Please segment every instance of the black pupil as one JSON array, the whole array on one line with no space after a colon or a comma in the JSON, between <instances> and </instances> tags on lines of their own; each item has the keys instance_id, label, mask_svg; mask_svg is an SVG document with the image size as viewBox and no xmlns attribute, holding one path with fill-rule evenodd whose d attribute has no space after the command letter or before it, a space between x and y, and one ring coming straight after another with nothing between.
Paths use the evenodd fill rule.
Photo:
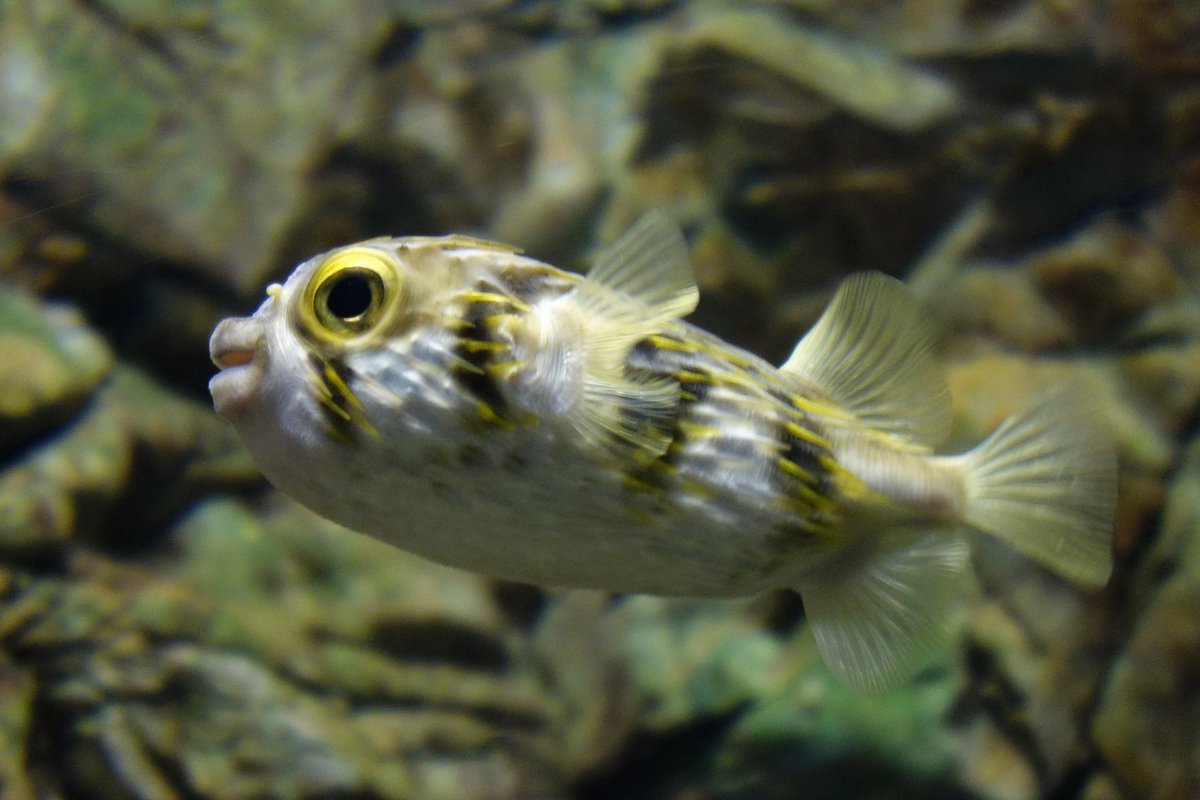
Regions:
<instances>
[{"instance_id":1,"label":"black pupil","mask_svg":"<svg viewBox=\"0 0 1200 800\"><path fill-rule=\"evenodd\" d=\"M366 274L355 272L348 272L336 280L330 289L326 299L326 306L330 313L343 320L352 320L366 313L370 309L372 302L372 283Z\"/></svg>"}]
</instances>

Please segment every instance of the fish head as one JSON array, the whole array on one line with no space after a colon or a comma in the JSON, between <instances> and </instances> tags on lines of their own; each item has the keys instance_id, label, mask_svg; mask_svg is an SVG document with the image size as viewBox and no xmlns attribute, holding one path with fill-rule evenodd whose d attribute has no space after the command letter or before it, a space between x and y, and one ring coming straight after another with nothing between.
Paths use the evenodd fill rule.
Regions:
<instances>
[{"instance_id":1,"label":"fish head","mask_svg":"<svg viewBox=\"0 0 1200 800\"><path fill-rule=\"evenodd\" d=\"M384 345L397 333L397 318L404 315L408 268L397 245L385 240L374 240L327 252L301 263L283 284L273 284L267 288L267 299L248 317L223 319L210 338L210 357L219 371L209 386L217 411L236 424L250 416L278 411L292 401L289 397L311 381L313 372L334 361L355 359Z\"/></svg>"},{"instance_id":2,"label":"fish head","mask_svg":"<svg viewBox=\"0 0 1200 800\"><path fill-rule=\"evenodd\" d=\"M380 238L328 251L300 264L283 284L268 286L266 299L251 316L222 320L210 338L210 357L219 371L208 384L217 411L231 422L267 477L295 496L299 480L311 485L352 466L368 469L370 464L417 465L450 436L470 399L464 393L456 369L460 339L451 300L460 292L472 259L463 255L476 252L454 237Z\"/></svg>"}]
</instances>

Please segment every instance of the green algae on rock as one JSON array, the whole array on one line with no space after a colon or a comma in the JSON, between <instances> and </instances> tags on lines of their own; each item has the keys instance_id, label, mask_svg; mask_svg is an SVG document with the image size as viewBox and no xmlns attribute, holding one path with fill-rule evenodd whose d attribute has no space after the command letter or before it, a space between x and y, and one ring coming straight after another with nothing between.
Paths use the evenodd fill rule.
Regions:
<instances>
[{"instance_id":1,"label":"green algae on rock","mask_svg":"<svg viewBox=\"0 0 1200 800\"><path fill-rule=\"evenodd\" d=\"M214 501L199 507L177 527L178 550L158 556L158 575L97 556L74 556L61 576L25 579L11 589L0 619L0 644L38 677L35 692L40 715L12 718L14 732L25 719L25 737L48 737L57 751L71 754L55 768L62 785L94 796L203 797L310 796L315 793L357 793L390 798L495 798L550 794L565 768L555 747L555 726L567 723L541 685L529 651L506 632L484 582L446 570L433 577L427 564L386 554L364 537L334 553L323 547L327 524L293 510L277 514L266 524L232 501ZM408 644L401 637L397 605L380 601L410 595L414 586L437 586L446 604L413 607ZM438 626L472 632L462 649L434 651L414 645ZM312 555L324 549L323 583L312 584ZM14 770L12 787L39 784L38 776ZM499 658L479 659L477 642L486 642ZM20 711L20 692L11 700Z\"/></svg>"}]
</instances>

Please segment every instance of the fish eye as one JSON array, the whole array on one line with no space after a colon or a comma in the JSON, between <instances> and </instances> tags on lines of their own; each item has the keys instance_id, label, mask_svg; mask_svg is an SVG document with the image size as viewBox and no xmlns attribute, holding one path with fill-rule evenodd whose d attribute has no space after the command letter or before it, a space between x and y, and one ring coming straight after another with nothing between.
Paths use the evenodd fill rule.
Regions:
<instances>
[{"instance_id":1,"label":"fish eye","mask_svg":"<svg viewBox=\"0 0 1200 800\"><path fill-rule=\"evenodd\" d=\"M326 316L332 315L346 325L352 325L362 320L371 310L379 305L382 293L382 280L373 271L349 268L332 277L326 282L318 296L323 304L322 310Z\"/></svg>"},{"instance_id":2,"label":"fish eye","mask_svg":"<svg viewBox=\"0 0 1200 800\"><path fill-rule=\"evenodd\" d=\"M333 255L317 269L304 294L300 310L301 318L314 336L320 339L338 341L367 332L382 321L398 293L397 272L381 253L365 248L352 248Z\"/></svg>"}]
</instances>

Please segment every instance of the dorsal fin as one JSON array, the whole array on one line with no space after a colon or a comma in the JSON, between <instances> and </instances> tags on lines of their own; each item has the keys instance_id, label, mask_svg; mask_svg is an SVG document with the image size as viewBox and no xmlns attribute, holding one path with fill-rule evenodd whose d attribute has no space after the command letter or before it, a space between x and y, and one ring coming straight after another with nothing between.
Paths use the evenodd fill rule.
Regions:
<instances>
[{"instance_id":1,"label":"dorsal fin","mask_svg":"<svg viewBox=\"0 0 1200 800\"><path fill-rule=\"evenodd\" d=\"M670 424L679 403L679 384L673 380L654 378L637 379L626 375L625 364L629 351L637 342L662 329L669 322L692 312L698 301L698 292L693 277L686 243L677 225L661 212L650 211L600 255L574 295L586 330L586 357L583 412L577 423L584 436L600 446L612 445L613 437L654 455L661 454L670 442ZM631 427L630 420L642 421Z\"/></svg>"},{"instance_id":2,"label":"dorsal fin","mask_svg":"<svg viewBox=\"0 0 1200 800\"><path fill-rule=\"evenodd\" d=\"M933 338L929 323L920 316L918 301L900 281L880 273L860 273L846 279L814 327L800 341L780 371L798 376L820 390L871 428L898 435L918 444L932 448L946 436L950 422L950 397L943 373L932 354Z\"/></svg>"}]
</instances>

